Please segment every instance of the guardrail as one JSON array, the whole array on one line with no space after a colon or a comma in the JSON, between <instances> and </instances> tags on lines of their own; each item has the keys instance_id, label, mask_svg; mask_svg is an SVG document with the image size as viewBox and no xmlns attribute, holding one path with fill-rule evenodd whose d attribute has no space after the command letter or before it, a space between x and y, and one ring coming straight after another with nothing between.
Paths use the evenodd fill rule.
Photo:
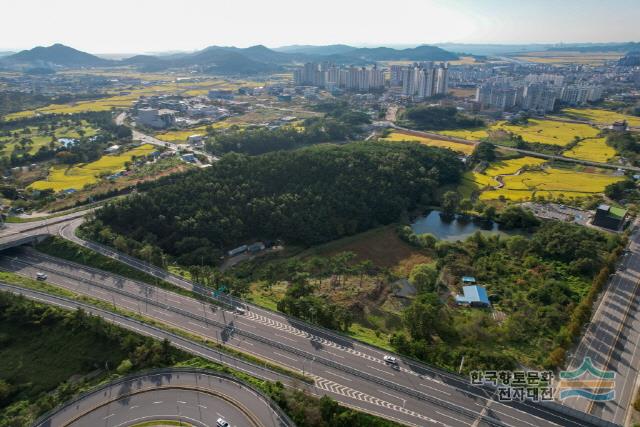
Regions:
<instances>
[{"instance_id":1,"label":"guardrail","mask_svg":"<svg viewBox=\"0 0 640 427\"><path fill-rule=\"evenodd\" d=\"M305 359L317 362L329 367L345 372L424 401L440 406L473 419L480 414L450 403L444 400L415 390L388 380L383 379L367 373L299 349L264 337L260 335L233 327L230 331L230 335L234 333L305 358ZM93 280L73 276L47 267L39 266L40 270L56 274L125 296L181 315L221 329L221 334L230 327L226 323L207 318L173 306L114 287L109 286ZM503 427L509 426L494 418L480 415L484 420L493 425ZM30 265L28 262L20 261L25 264Z\"/></svg>"},{"instance_id":2,"label":"guardrail","mask_svg":"<svg viewBox=\"0 0 640 427\"><path fill-rule=\"evenodd\" d=\"M225 363L233 368L263 380L272 381L276 378L286 378L295 379L285 374L274 371L264 366L259 365L214 348L199 343L172 332L138 320L102 308L63 297L31 289L0 282L0 287L8 290L17 294L33 294L42 297L46 299L59 301L75 307L83 309L91 313L99 313L104 315L104 319L108 321L117 319L121 321L130 322L157 333L162 336L173 338L175 344L187 343L192 347L209 352L217 357L210 359L215 362L225 364L222 360L223 358L235 362L235 366L230 363ZM242 368L238 365L241 364L249 367L254 370ZM259 373L260 372L266 372L269 376ZM183 344L180 346L184 348Z\"/></svg>"},{"instance_id":3,"label":"guardrail","mask_svg":"<svg viewBox=\"0 0 640 427\"><path fill-rule=\"evenodd\" d=\"M193 291L200 295L226 304L232 307L239 306L253 307L273 313L286 319L293 324L301 324L305 322L289 316L263 307L256 307L239 298L227 295L220 295L216 298L201 291L202 288L183 278L160 268L154 265L114 250L102 244L85 240L74 236L84 246L89 248L94 247L99 252L106 252L115 257L128 260L133 264L141 265L148 272L155 272L154 276L160 278L169 277L182 284L183 288ZM544 411L553 411L564 415L568 415L600 427L616 427L617 425L585 413L554 402L544 402L544 404L527 402L519 402L523 407ZM418 367L424 370L449 379L462 385L466 389L460 389L462 393L471 394L468 389L470 385L465 378L434 367L425 365L421 362L413 358L401 355L402 360L409 360ZM304 327L343 340L348 340L356 342L364 346L370 347L369 344L357 339L317 325L305 324ZM234 330L240 335L253 338L249 335L255 335L257 340L267 343L273 343L281 349L286 350L288 346L242 330ZM333 367L344 371L353 370L355 375L361 372L332 361L325 359L329 363L334 365ZM420 393L398 384L401 389L389 386L395 390L402 392L406 389L409 395L419 398L413 394ZM456 412L460 413L462 408L446 403L445 407L453 407ZM371 377L374 382L386 381L362 372L364 375ZM319 358L303 351L305 359ZM292 348L294 353L299 350ZM493 425L503 425L496 419L499 424ZM441 400L433 397L428 396L433 399ZM168 309L174 308L167 305Z\"/></svg>"},{"instance_id":4,"label":"guardrail","mask_svg":"<svg viewBox=\"0 0 640 427\"><path fill-rule=\"evenodd\" d=\"M178 368L165 368L144 370L115 380L101 385L85 392L47 412L39 417L32 425L34 427L45 426L49 419L69 407L77 404L82 400L90 396L101 392L111 387L145 377L172 374L186 373L190 374L214 376L232 382L250 389L257 395L264 400L280 419L282 427L295 427L295 424L271 398L258 389L248 383L230 375L214 371L204 369L183 367Z\"/></svg>"}]
</instances>

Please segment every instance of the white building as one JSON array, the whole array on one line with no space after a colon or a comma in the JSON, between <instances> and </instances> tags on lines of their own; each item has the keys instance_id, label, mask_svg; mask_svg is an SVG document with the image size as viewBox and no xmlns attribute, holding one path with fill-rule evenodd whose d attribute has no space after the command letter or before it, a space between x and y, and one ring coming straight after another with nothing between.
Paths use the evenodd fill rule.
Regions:
<instances>
[{"instance_id":1,"label":"white building","mask_svg":"<svg viewBox=\"0 0 640 427\"><path fill-rule=\"evenodd\" d=\"M138 110L137 118L136 120L138 124L148 127L155 128L163 128L172 126L175 122L175 111L164 109L160 110L152 108L143 108Z\"/></svg>"}]
</instances>

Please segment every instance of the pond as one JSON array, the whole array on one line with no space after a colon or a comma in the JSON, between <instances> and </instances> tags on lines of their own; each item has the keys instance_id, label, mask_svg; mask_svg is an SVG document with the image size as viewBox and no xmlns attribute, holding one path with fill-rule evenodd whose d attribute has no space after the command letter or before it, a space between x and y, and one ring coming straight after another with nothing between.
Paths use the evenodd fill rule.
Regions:
<instances>
[{"instance_id":1,"label":"pond","mask_svg":"<svg viewBox=\"0 0 640 427\"><path fill-rule=\"evenodd\" d=\"M460 240L464 240L478 231L484 234L491 234L510 235L499 229L499 225L495 222L476 218L457 216L450 218L444 215L439 210L434 210L429 212L424 216L417 218L411 225L413 232L417 235L430 233L439 239L453 241Z\"/></svg>"}]
</instances>

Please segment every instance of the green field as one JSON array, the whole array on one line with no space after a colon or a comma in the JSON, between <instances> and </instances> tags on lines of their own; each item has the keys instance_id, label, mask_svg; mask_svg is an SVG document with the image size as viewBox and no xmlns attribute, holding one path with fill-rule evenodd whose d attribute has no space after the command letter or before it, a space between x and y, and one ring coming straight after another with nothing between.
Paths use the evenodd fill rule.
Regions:
<instances>
[{"instance_id":1,"label":"green field","mask_svg":"<svg viewBox=\"0 0 640 427\"><path fill-rule=\"evenodd\" d=\"M55 191L60 191L70 189L81 190L84 186L98 182L101 176L107 174L116 172L125 169L125 163L130 161L135 157L145 156L155 151L155 146L146 144L125 152L119 155L105 155L98 160L90 163L69 166L69 165L58 164L52 167L46 180L36 181L28 187L37 190L51 189Z\"/></svg>"},{"instance_id":2,"label":"green field","mask_svg":"<svg viewBox=\"0 0 640 427\"><path fill-rule=\"evenodd\" d=\"M54 131L48 130L39 130L38 127L32 126L11 131L9 136L0 136L0 155L5 156L10 156L14 151L17 154L27 153L32 155L37 153L40 148L44 146L48 146L54 139L67 138L77 139L81 137L80 132L85 137L90 137L97 134L98 130L89 125L85 120L78 124L69 124L65 123L55 127ZM32 142L25 144L25 149L23 150L20 141L24 139L28 139Z\"/></svg>"}]
</instances>

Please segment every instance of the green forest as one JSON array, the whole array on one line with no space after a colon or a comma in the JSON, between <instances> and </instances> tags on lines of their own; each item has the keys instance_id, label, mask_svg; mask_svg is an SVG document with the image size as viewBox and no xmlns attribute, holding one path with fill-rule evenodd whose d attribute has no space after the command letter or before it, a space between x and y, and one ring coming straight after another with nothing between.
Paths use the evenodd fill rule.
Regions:
<instances>
[{"instance_id":1,"label":"green forest","mask_svg":"<svg viewBox=\"0 0 640 427\"><path fill-rule=\"evenodd\" d=\"M340 146L325 144L292 151L281 151L253 157L229 153L210 168L164 178L154 183L141 185L139 194L108 205L96 212L95 219L82 228L86 236L161 265L167 254L184 266L214 264L226 249L256 240L281 240L288 244L307 246L354 234L382 224L392 223L411 210L434 203L437 190L444 184L454 184L460 179L462 164L452 152L408 143L361 142Z\"/></svg>"}]
</instances>

